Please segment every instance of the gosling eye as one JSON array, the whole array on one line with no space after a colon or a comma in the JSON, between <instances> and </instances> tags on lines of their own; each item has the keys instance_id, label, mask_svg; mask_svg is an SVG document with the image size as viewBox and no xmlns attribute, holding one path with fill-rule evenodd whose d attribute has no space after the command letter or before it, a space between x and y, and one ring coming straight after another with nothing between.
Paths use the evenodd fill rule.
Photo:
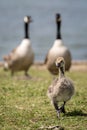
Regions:
<instances>
[{"instance_id":1,"label":"gosling eye","mask_svg":"<svg viewBox=\"0 0 87 130\"><path fill-rule=\"evenodd\" d=\"M60 65L63 65L63 61L59 62L62 64Z\"/></svg>"}]
</instances>

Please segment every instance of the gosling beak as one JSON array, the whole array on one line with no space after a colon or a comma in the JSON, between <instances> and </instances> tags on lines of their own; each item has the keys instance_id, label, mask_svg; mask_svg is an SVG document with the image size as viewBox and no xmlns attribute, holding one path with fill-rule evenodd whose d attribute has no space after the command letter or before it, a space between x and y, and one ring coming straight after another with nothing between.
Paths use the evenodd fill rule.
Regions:
<instances>
[{"instance_id":1,"label":"gosling beak","mask_svg":"<svg viewBox=\"0 0 87 130\"><path fill-rule=\"evenodd\" d=\"M60 63L56 63L56 67L60 68L58 67L60 67Z\"/></svg>"}]
</instances>

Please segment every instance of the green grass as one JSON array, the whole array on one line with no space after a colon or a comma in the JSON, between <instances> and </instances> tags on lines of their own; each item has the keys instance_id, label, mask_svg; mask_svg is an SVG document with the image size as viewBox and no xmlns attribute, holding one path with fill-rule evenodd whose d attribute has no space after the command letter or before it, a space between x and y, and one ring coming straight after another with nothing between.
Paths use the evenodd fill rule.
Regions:
<instances>
[{"instance_id":1,"label":"green grass","mask_svg":"<svg viewBox=\"0 0 87 130\"><path fill-rule=\"evenodd\" d=\"M13 77L10 76L10 72L4 72L1 68L0 71L0 130L39 130L40 127L45 127L58 125L64 128L64 130L87 130L87 73L85 72L70 72L65 74L68 76L74 81L75 87L76 92L72 99L66 104L66 111L67 111L66 115L61 114L61 116L59 120L56 116L55 108L51 105L50 101L46 95L48 86L51 84L52 78L52 77L48 71L39 69L31 68L30 70L30 74L33 78L31 80L27 80L17 79L17 77L16 76L19 76L24 74L22 73L18 73Z\"/></svg>"}]
</instances>

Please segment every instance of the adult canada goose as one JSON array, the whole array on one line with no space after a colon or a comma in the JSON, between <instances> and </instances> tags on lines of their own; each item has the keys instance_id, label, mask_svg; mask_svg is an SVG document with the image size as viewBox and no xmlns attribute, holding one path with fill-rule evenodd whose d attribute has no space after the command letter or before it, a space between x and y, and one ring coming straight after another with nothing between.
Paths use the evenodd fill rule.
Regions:
<instances>
[{"instance_id":1,"label":"adult canada goose","mask_svg":"<svg viewBox=\"0 0 87 130\"><path fill-rule=\"evenodd\" d=\"M64 107L67 101L70 100L74 93L74 86L71 80L66 77L65 76L65 62L63 57L58 57L55 63L57 68L58 70L59 68L59 78L56 78L53 82L49 87L47 92L48 96L51 100L51 101L53 104L57 112L57 113L58 118L61 112L65 113L65 107ZM59 102L64 102L62 106L60 108L58 105Z\"/></svg>"},{"instance_id":2,"label":"adult canada goose","mask_svg":"<svg viewBox=\"0 0 87 130\"><path fill-rule=\"evenodd\" d=\"M57 32L56 39L52 47L49 51L45 59L45 63L47 67L47 68L52 74L57 75L58 73L58 71L55 65L55 61L57 57L62 56L65 60L65 65L66 63L65 70L69 71L68 70L70 69L71 63L71 54L68 48L63 45L61 34L61 15L60 14L56 14L56 18Z\"/></svg>"},{"instance_id":3,"label":"adult canada goose","mask_svg":"<svg viewBox=\"0 0 87 130\"><path fill-rule=\"evenodd\" d=\"M11 74L13 75L15 71L21 71L21 70L25 71L25 75L28 76L28 70L33 63L34 59L34 55L31 44L30 38L28 32L28 26L31 21L32 23L31 16L25 16L24 18L24 22L25 36L21 43L18 47L11 51L9 55L5 56L4 57L4 62L5 60L4 64L4 68L5 70L9 69L11 70Z\"/></svg>"}]
</instances>

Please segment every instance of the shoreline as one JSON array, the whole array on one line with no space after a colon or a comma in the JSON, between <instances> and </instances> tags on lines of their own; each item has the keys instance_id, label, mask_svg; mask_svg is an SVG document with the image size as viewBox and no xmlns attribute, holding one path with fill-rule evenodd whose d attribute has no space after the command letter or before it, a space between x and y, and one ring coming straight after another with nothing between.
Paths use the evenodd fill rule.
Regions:
<instances>
[{"instance_id":1,"label":"shoreline","mask_svg":"<svg viewBox=\"0 0 87 130\"><path fill-rule=\"evenodd\" d=\"M82 61L80 60L72 60L72 64L70 70L71 71L82 71L87 72L87 60ZM33 66L33 67L37 67L39 69L46 69L46 65L42 62L35 62Z\"/></svg>"},{"instance_id":2,"label":"shoreline","mask_svg":"<svg viewBox=\"0 0 87 130\"><path fill-rule=\"evenodd\" d=\"M80 60L72 60L72 64L70 70L71 71L82 71L87 72L87 60L82 61ZM46 69L46 66L43 62L37 61L36 60L32 66L33 67L39 69ZM0 61L0 67L3 67L4 62L2 61Z\"/></svg>"}]
</instances>

